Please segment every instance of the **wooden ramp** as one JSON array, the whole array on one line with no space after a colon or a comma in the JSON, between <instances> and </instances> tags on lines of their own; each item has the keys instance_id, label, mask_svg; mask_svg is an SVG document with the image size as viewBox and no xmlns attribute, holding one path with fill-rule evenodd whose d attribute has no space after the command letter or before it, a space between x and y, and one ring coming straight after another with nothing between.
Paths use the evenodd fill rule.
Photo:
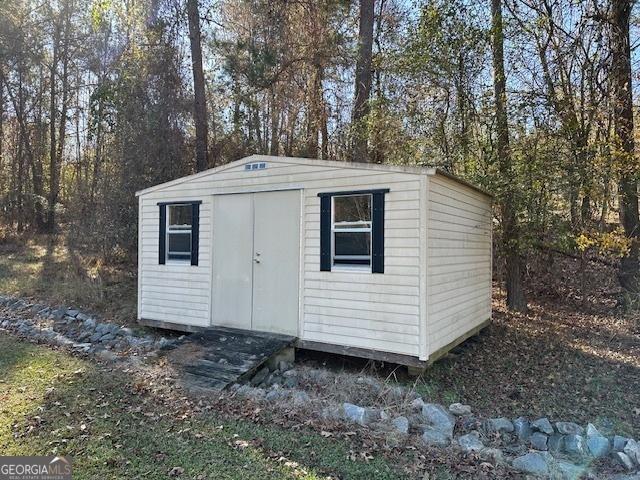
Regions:
<instances>
[{"instance_id":1,"label":"wooden ramp","mask_svg":"<svg viewBox=\"0 0 640 480\"><path fill-rule=\"evenodd\" d=\"M272 333L242 330L224 327L214 327L190 335L180 344L168 354L169 361L182 371L184 384L191 389L205 389L222 390L228 386L252 375L267 361L292 345L296 341L296 337Z\"/></svg>"}]
</instances>

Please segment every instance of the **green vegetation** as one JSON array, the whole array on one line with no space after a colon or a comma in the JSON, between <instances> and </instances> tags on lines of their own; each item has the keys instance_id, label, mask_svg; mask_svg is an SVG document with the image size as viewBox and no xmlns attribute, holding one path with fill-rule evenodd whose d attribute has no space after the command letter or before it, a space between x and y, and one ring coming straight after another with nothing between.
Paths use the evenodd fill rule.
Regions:
<instances>
[{"instance_id":1,"label":"green vegetation","mask_svg":"<svg viewBox=\"0 0 640 480\"><path fill-rule=\"evenodd\" d=\"M293 431L271 426L262 426L246 420L231 420L218 417L213 413L192 416L180 409L162 404L123 374L106 371L95 364L3 335L0 340L0 450L6 455L62 454L71 456L74 464L74 478L166 478L171 470L185 478L246 479L323 478L329 475L352 479L390 479L402 476L380 456L370 459L353 458L347 442L304 431Z\"/></svg>"},{"instance_id":2,"label":"green vegetation","mask_svg":"<svg viewBox=\"0 0 640 480\"><path fill-rule=\"evenodd\" d=\"M136 283L135 268L127 265L108 265L99 256L88 254L86 250L81 253L63 236L34 235L23 238L19 241L10 237L0 243L0 293L27 297L56 304L62 304L94 310L121 323L127 323L136 318Z\"/></svg>"}]
</instances>

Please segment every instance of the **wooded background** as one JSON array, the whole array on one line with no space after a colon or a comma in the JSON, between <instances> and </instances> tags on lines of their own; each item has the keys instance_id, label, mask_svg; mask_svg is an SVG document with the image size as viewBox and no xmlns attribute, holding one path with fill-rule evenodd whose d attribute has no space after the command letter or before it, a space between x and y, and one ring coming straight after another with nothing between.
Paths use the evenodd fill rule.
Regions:
<instances>
[{"instance_id":1,"label":"wooded background","mask_svg":"<svg viewBox=\"0 0 640 480\"><path fill-rule=\"evenodd\" d=\"M619 264L619 278L627 303L633 303L638 291L638 162L634 142L632 78L638 76L634 55L637 26L633 2L616 0L488 0L481 2L465 0L270 0L15 0L0 2L0 220L6 232L64 232L79 245L95 251L109 261L136 261L137 190L255 153L381 163L440 166L496 194L496 267L507 286L509 307L524 309L528 257L549 249L576 256L595 255Z\"/></svg>"}]
</instances>

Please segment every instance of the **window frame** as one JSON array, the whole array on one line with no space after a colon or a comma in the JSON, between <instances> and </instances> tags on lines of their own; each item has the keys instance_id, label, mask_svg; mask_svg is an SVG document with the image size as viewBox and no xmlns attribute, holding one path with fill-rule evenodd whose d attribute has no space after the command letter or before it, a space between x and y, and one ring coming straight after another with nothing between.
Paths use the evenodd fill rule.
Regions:
<instances>
[{"instance_id":1,"label":"window frame","mask_svg":"<svg viewBox=\"0 0 640 480\"><path fill-rule=\"evenodd\" d=\"M373 192L346 192L331 195L330 231L331 239L331 250L330 254L331 270L357 271L372 272L373 256ZM346 198L349 197L369 197L369 221L359 222L344 222L347 223L356 224L360 223L364 224L368 224L368 227L358 227L354 226L343 228L336 228L335 215L335 202L336 198ZM345 262L336 263L335 242L335 237L336 233L369 233L369 251L368 255L340 255ZM368 261L368 263L348 263L348 259L354 261L361 260Z\"/></svg>"},{"instance_id":2,"label":"window frame","mask_svg":"<svg viewBox=\"0 0 640 480\"><path fill-rule=\"evenodd\" d=\"M166 203L167 212L166 214L165 235L166 239L165 240L165 263L187 264L191 264L191 261L193 253L193 226L194 222L193 215L188 229L184 228L172 228L170 221L171 215L170 208L182 206L192 209L193 202L178 202L174 203ZM170 243L170 235L189 235L189 254L188 258L171 258ZM179 252L173 252L174 255L179 255Z\"/></svg>"}]
</instances>

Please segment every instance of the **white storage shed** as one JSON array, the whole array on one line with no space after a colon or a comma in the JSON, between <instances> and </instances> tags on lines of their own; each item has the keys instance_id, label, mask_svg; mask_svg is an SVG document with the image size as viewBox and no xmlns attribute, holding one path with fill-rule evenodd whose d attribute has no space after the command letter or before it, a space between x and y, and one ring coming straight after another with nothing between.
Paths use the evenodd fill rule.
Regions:
<instances>
[{"instance_id":1,"label":"white storage shed","mask_svg":"<svg viewBox=\"0 0 640 480\"><path fill-rule=\"evenodd\" d=\"M138 320L145 325L189 331L218 326L295 335L299 347L390 361L415 367L424 366L489 323L491 318L492 226L491 195L436 168L346 163L299 158L254 155L222 166L139 191Z\"/></svg>"}]
</instances>

